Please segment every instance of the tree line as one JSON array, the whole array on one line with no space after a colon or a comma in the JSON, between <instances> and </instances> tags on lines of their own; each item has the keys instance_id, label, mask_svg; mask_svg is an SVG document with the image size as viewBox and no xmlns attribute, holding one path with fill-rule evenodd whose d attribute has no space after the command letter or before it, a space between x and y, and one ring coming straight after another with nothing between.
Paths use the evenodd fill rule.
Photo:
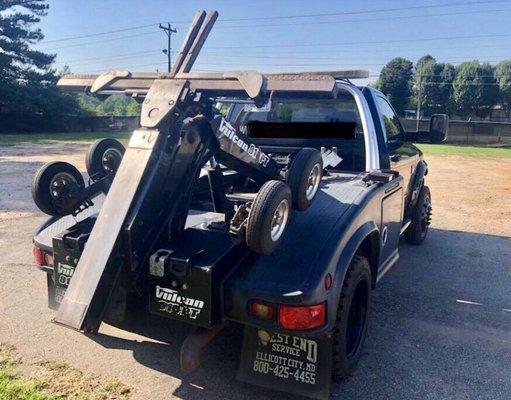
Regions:
<instances>
[{"instance_id":1,"label":"tree line","mask_svg":"<svg viewBox=\"0 0 511 400\"><path fill-rule=\"evenodd\" d=\"M44 36L41 30L37 25L42 17L46 15L49 7L47 0L1 0L0 5L0 117L4 120L13 116L36 115L48 122L47 126L51 126L53 121L61 123L67 116L108 115L138 115L140 105L130 98L115 95L103 102L88 96L66 93L57 89L56 84L60 76L71 71L66 67L59 72L53 67L56 55L34 50L33 46L42 40Z\"/></svg>"},{"instance_id":2,"label":"tree line","mask_svg":"<svg viewBox=\"0 0 511 400\"><path fill-rule=\"evenodd\" d=\"M419 105L422 115L430 115L436 113L445 113L466 118L476 116L483 119L489 116L494 106L500 105L508 119L511 111L511 60L505 60L494 66L486 62L482 63L476 60L463 62L455 66L449 63L438 62L432 55L425 55L419 59L415 65L409 60L400 57L390 60L381 71L375 86L389 97L397 112L401 115L405 114L405 110L414 109Z\"/></svg>"}]
</instances>

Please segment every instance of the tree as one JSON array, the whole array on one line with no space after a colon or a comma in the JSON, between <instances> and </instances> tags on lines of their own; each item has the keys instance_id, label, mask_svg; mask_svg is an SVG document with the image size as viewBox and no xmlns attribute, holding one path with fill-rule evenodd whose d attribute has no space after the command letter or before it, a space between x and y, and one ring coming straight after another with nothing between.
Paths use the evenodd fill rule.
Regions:
<instances>
[{"instance_id":1,"label":"tree","mask_svg":"<svg viewBox=\"0 0 511 400\"><path fill-rule=\"evenodd\" d=\"M416 62L413 90L414 94L413 103L417 106L420 101L420 110L424 113L429 114L436 107L435 96L436 85L434 84L436 64L436 60L430 55L425 55Z\"/></svg>"},{"instance_id":2,"label":"tree","mask_svg":"<svg viewBox=\"0 0 511 400\"><path fill-rule=\"evenodd\" d=\"M413 65L411 61L403 58L395 58L388 62L380 73L378 84L378 88L388 97L398 114L403 114L405 109L409 103L411 92L411 85L413 74Z\"/></svg>"},{"instance_id":3,"label":"tree","mask_svg":"<svg viewBox=\"0 0 511 400\"><path fill-rule=\"evenodd\" d=\"M454 81L454 98L457 110L461 115L466 116L472 113L481 118L485 118L491 111L491 107L498 103L499 90L494 77L493 67L488 63L481 64L477 61L470 61L459 64L456 68L456 77Z\"/></svg>"},{"instance_id":4,"label":"tree","mask_svg":"<svg viewBox=\"0 0 511 400\"><path fill-rule=\"evenodd\" d=\"M511 60L506 60L501 62L496 66L495 71L495 77L498 84L500 94L500 98L506 111L506 114L509 119L511 111Z\"/></svg>"},{"instance_id":5,"label":"tree","mask_svg":"<svg viewBox=\"0 0 511 400\"><path fill-rule=\"evenodd\" d=\"M455 70L453 64L443 63L438 63L431 55L427 55L420 58L417 62L415 70L414 89L414 99L413 103L417 105L420 86L421 90L420 96L421 104L421 109L425 114L430 115L437 113L450 113L452 110L452 102L453 83L455 76Z\"/></svg>"},{"instance_id":6,"label":"tree","mask_svg":"<svg viewBox=\"0 0 511 400\"><path fill-rule=\"evenodd\" d=\"M433 112L440 113L452 113L454 104L453 95L453 83L456 75L454 66L449 63L436 63L435 74L438 80L436 83L437 90L435 92L434 101L438 107Z\"/></svg>"},{"instance_id":7,"label":"tree","mask_svg":"<svg viewBox=\"0 0 511 400\"><path fill-rule=\"evenodd\" d=\"M140 116L141 105L131 98L121 95L114 95L109 97L105 100L101 101L96 98L84 95L80 95L79 101L82 109L87 110L87 113L102 116Z\"/></svg>"},{"instance_id":8,"label":"tree","mask_svg":"<svg viewBox=\"0 0 511 400\"><path fill-rule=\"evenodd\" d=\"M78 106L73 97L62 93L56 89L55 84L58 77L52 67L55 56L30 48L44 38L41 30L33 26L40 22L40 17L45 16L49 7L46 0L3 0L0 4L0 113L23 114L28 113L41 114L48 118L56 118L62 114L75 112Z\"/></svg>"}]
</instances>

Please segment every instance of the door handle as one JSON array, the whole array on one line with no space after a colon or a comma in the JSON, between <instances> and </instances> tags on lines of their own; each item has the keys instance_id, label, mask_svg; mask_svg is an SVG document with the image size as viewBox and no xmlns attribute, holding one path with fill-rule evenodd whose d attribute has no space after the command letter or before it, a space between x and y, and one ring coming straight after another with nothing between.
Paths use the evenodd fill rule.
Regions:
<instances>
[{"instance_id":1,"label":"door handle","mask_svg":"<svg viewBox=\"0 0 511 400\"><path fill-rule=\"evenodd\" d=\"M391 156L390 159L393 162L397 162L401 159L401 155L399 154L395 154Z\"/></svg>"}]
</instances>

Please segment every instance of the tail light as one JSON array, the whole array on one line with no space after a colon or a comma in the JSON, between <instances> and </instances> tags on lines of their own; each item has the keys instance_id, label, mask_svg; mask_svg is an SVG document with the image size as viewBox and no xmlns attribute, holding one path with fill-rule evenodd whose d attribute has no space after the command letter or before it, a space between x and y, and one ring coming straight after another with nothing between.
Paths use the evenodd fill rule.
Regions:
<instances>
[{"instance_id":1,"label":"tail light","mask_svg":"<svg viewBox=\"0 0 511 400\"><path fill-rule=\"evenodd\" d=\"M39 247L35 246L34 247L33 251L34 255L34 260L37 266L42 266L46 264L45 255L44 253Z\"/></svg>"},{"instance_id":2,"label":"tail light","mask_svg":"<svg viewBox=\"0 0 511 400\"><path fill-rule=\"evenodd\" d=\"M273 320L276 314L275 309L275 305L257 300L253 300L250 304L249 309L249 314L255 317L266 320Z\"/></svg>"},{"instance_id":3,"label":"tail light","mask_svg":"<svg viewBox=\"0 0 511 400\"><path fill-rule=\"evenodd\" d=\"M290 330L308 330L324 326L326 323L326 304L324 301L323 303L309 306L294 306L280 305L279 310L279 324L283 329Z\"/></svg>"},{"instance_id":4,"label":"tail light","mask_svg":"<svg viewBox=\"0 0 511 400\"><path fill-rule=\"evenodd\" d=\"M36 265L41 266L52 266L53 264L53 257L51 253L45 252L35 245L33 250L34 256L34 260Z\"/></svg>"}]
</instances>

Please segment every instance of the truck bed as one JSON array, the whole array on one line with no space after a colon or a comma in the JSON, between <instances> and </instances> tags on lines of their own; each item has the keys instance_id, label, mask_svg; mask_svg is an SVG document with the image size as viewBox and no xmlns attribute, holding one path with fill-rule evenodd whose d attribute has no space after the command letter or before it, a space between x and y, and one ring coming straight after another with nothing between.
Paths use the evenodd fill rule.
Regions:
<instances>
[{"instance_id":1,"label":"truck bed","mask_svg":"<svg viewBox=\"0 0 511 400\"><path fill-rule=\"evenodd\" d=\"M366 189L357 178L355 174L347 174L335 173L328 177L324 177L321 190L308 210L304 212L294 212L284 238L275 251L271 255L260 256L247 268L240 267L226 284L226 288L233 297L238 296L244 297L251 293L271 293L278 296L284 296L294 294L302 290L315 265L317 258L325 243L332 234L332 229L337 226L339 219Z\"/></svg>"}]
</instances>

